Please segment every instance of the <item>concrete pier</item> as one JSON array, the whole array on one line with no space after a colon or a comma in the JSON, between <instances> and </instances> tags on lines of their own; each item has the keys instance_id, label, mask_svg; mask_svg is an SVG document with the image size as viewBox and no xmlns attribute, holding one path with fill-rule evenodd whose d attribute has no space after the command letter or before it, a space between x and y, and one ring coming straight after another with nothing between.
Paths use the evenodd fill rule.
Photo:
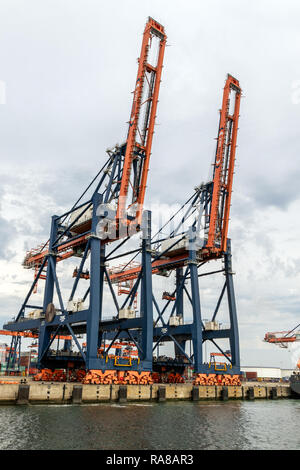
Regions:
<instances>
[{"instance_id":1,"label":"concrete pier","mask_svg":"<svg viewBox=\"0 0 300 470\"><path fill-rule=\"evenodd\" d=\"M87 385L75 383L36 382L29 379L26 384L22 384L15 380L10 383L0 383L0 404L82 404L108 402L117 402L121 403L142 401L163 402L170 400L190 400L194 401L217 400L245 400L268 399L272 400L291 397L291 390L289 384L273 383L254 384L246 383L241 386L195 386L191 383L181 384L126 385Z\"/></svg>"}]
</instances>

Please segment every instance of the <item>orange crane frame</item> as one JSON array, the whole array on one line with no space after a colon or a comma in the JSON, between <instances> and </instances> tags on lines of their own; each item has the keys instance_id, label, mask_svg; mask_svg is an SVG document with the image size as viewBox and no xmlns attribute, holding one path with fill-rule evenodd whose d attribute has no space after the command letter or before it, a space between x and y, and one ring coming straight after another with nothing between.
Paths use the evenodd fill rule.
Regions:
<instances>
[{"instance_id":1,"label":"orange crane frame","mask_svg":"<svg viewBox=\"0 0 300 470\"><path fill-rule=\"evenodd\" d=\"M4 330L0 330L0 337L1 335L8 336L17 336L31 338L37 338L39 337L38 333L34 333L30 331L14 331ZM72 336L66 335L57 335L56 337L57 339L68 340L72 340Z\"/></svg>"},{"instance_id":2,"label":"orange crane frame","mask_svg":"<svg viewBox=\"0 0 300 470\"><path fill-rule=\"evenodd\" d=\"M235 158L237 137L241 92L238 80L228 74L224 89L222 105L220 112L220 120L215 161L214 166L213 189L208 237L206 248L212 250L216 250L216 243L219 237L219 233L221 233L221 252L226 252L226 248L229 220L233 179ZM224 209L224 216L220 219L221 188L226 190L226 197ZM232 115L229 114L230 98L230 93L235 91L234 110ZM229 161L228 168L226 165L226 149L229 149ZM230 131L231 125L233 129Z\"/></svg>"},{"instance_id":3,"label":"orange crane frame","mask_svg":"<svg viewBox=\"0 0 300 470\"><path fill-rule=\"evenodd\" d=\"M294 329L290 331L272 332L268 332L265 334L264 341L269 343L272 344L277 344L283 347L288 347L284 344L288 343L292 343L298 341L300 341L300 337L294 334L295 335L287 336L290 334L294 331ZM280 335L281 336L276 336L276 335Z\"/></svg>"},{"instance_id":4,"label":"orange crane frame","mask_svg":"<svg viewBox=\"0 0 300 470\"><path fill-rule=\"evenodd\" d=\"M134 93L128 133L121 185L120 189L117 213L117 222L126 220L125 212L126 202L130 181L130 177L135 147L138 147L144 151L144 161L142 171L140 187L132 202L137 204L137 213L136 211L137 224L141 224L142 209L144 201L147 181L156 114L163 62L166 41L166 37L163 26L153 19L149 17L144 32ZM153 37L159 37L159 49L157 62L154 67L148 63L148 54ZM154 83L153 87L149 87L149 96L142 102L143 95L145 84L147 80L147 72L153 75L152 79ZM142 105L148 106L147 112L149 117L143 125L145 126L141 133L139 129L141 110ZM137 143L137 135L139 135L141 142Z\"/></svg>"}]
</instances>

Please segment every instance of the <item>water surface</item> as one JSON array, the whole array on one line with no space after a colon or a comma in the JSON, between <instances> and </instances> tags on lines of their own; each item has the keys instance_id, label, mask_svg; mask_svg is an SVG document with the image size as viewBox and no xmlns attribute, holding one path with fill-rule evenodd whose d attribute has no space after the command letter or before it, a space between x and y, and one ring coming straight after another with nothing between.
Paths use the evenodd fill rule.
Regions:
<instances>
[{"instance_id":1,"label":"water surface","mask_svg":"<svg viewBox=\"0 0 300 470\"><path fill-rule=\"evenodd\" d=\"M0 406L0 449L29 450L70 450L74 449L85 450L97 449L102 450L151 450L240 449L300 449L300 400L287 399L274 401L262 400L252 402L242 401L216 402L178 402L134 404L56 405Z\"/></svg>"}]
</instances>

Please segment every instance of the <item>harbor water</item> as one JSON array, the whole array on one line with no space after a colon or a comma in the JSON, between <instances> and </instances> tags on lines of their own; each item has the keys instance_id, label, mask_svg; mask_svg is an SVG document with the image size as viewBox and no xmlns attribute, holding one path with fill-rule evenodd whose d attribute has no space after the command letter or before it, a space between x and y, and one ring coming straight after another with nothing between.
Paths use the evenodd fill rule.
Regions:
<instances>
[{"instance_id":1,"label":"harbor water","mask_svg":"<svg viewBox=\"0 0 300 470\"><path fill-rule=\"evenodd\" d=\"M17 406L7 405L0 406L0 450L9 450L159 450L234 449L246 450L265 449L300 450L300 400L285 399L283 400L236 401L220 402L211 401L203 402L131 403L125 404L65 405L35 405Z\"/></svg>"}]
</instances>

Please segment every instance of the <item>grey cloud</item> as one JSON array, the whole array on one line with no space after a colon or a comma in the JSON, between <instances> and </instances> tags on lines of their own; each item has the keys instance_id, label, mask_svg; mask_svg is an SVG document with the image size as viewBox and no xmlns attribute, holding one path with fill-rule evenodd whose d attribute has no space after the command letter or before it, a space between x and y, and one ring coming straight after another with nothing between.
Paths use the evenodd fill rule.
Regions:
<instances>
[{"instance_id":1,"label":"grey cloud","mask_svg":"<svg viewBox=\"0 0 300 470\"><path fill-rule=\"evenodd\" d=\"M265 177L260 176L254 181L250 185L249 193L254 199L256 206L275 207L285 210L289 205L300 197L300 187L299 183L300 179L300 171L298 170L286 173L283 168L282 174L274 177L273 172Z\"/></svg>"},{"instance_id":2,"label":"grey cloud","mask_svg":"<svg viewBox=\"0 0 300 470\"><path fill-rule=\"evenodd\" d=\"M3 259L8 260L14 256L15 252L10 248L10 244L12 240L12 238L16 233L16 229L15 224L9 222L0 216L0 259Z\"/></svg>"}]
</instances>

